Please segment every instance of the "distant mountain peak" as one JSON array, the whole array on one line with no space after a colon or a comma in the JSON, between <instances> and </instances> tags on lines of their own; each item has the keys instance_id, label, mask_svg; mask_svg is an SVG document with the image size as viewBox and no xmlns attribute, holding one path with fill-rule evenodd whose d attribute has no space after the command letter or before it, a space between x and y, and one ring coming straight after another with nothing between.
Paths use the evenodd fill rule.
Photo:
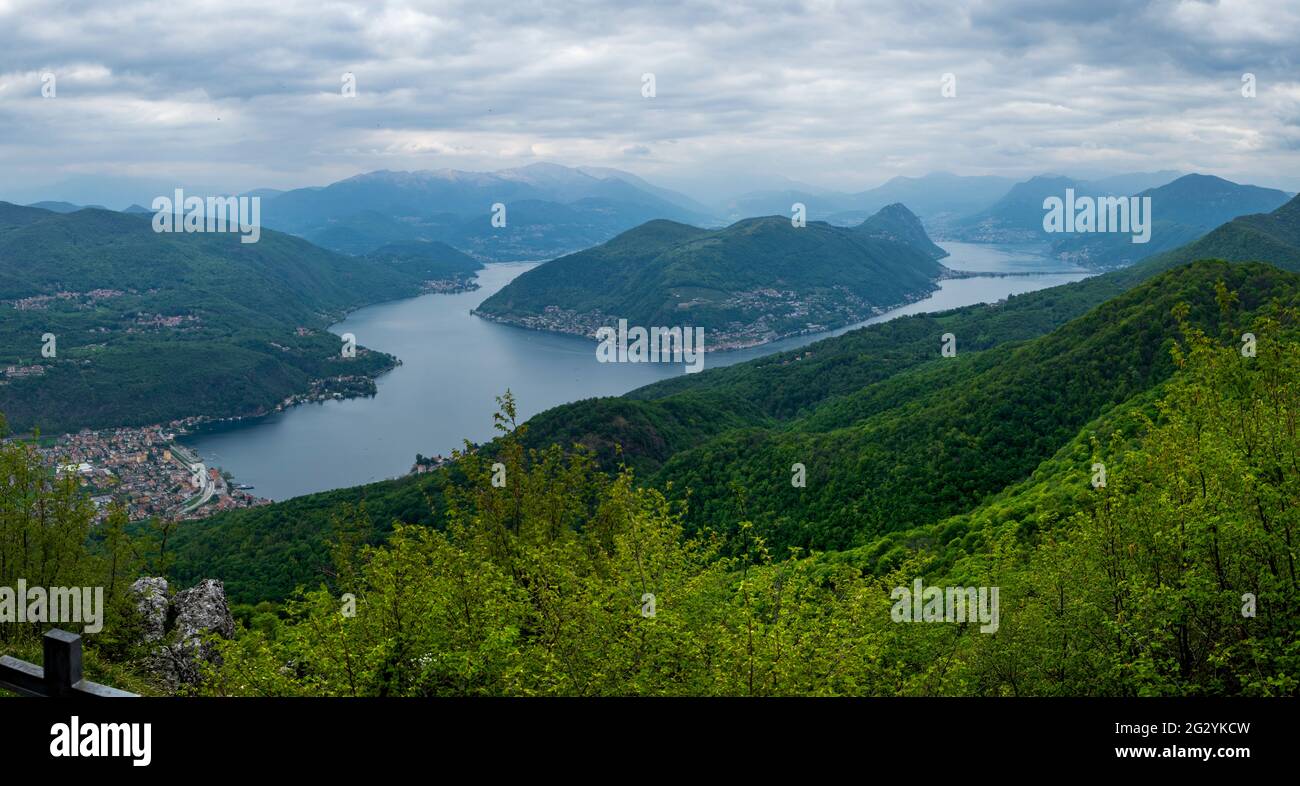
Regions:
<instances>
[{"instance_id":1,"label":"distant mountain peak","mask_svg":"<svg viewBox=\"0 0 1300 786\"><path fill-rule=\"evenodd\" d=\"M902 243L918 250L934 259L939 259L948 256L948 252L932 242L919 218L908 208L899 201L885 206L853 230L860 235Z\"/></svg>"},{"instance_id":2,"label":"distant mountain peak","mask_svg":"<svg viewBox=\"0 0 1300 786\"><path fill-rule=\"evenodd\" d=\"M895 215L907 218L919 222L919 218L901 202L895 202L881 208L876 215Z\"/></svg>"},{"instance_id":3,"label":"distant mountain peak","mask_svg":"<svg viewBox=\"0 0 1300 786\"><path fill-rule=\"evenodd\" d=\"M1199 173L1189 173L1175 179L1169 184L1181 182L1186 183L1204 182L1225 183L1235 185L1237 184L1224 178L1214 175Z\"/></svg>"}]
</instances>

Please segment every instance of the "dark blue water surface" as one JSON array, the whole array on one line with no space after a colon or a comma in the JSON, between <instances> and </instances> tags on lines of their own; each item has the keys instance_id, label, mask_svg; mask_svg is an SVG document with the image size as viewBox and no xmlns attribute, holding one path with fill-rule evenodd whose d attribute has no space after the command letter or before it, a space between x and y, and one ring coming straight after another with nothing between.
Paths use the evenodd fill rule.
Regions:
<instances>
[{"instance_id":1,"label":"dark blue water surface","mask_svg":"<svg viewBox=\"0 0 1300 786\"><path fill-rule=\"evenodd\" d=\"M363 308L330 329L337 333L354 332L359 344L395 354L404 364L379 379L376 397L308 404L260 419L216 426L182 439L210 464L232 472L237 482L255 485L255 494L275 500L399 476L409 470L416 454L446 454L465 440L482 441L491 437L495 397L510 389L516 395L522 419L559 404L596 396L617 395L684 371L682 365L646 363L599 363L595 356L595 343L581 338L537 332L488 322L471 315L470 310L537 262L489 264L479 275L480 290L455 295L434 294ZM1045 256L1040 249L1030 247L942 243L951 254L943 263L954 269L989 272L1046 272L1050 275L969 278L944 281L930 297L862 323L992 301L1082 278L1086 275ZM799 346L861 326L857 325L830 332L792 338L749 350L707 354L704 368L714 368Z\"/></svg>"}]
</instances>

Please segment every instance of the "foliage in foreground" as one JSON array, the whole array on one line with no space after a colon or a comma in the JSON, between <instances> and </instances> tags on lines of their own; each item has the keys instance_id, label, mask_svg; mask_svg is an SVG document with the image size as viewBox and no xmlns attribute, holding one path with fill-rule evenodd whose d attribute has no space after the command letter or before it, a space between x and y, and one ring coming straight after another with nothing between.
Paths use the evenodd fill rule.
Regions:
<instances>
[{"instance_id":1,"label":"foliage in foreground","mask_svg":"<svg viewBox=\"0 0 1300 786\"><path fill-rule=\"evenodd\" d=\"M1259 356L1250 358L1182 322L1184 340L1173 352L1176 373L1138 445L1117 439L1090 457L1108 464L1107 485L1094 491L1078 468L1059 479L1087 490L1059 497L1050 527L1030 531L1003 517L986 527L980 551L947 563L923 549L903 556L888 572L872 576L846 561L798 553L774 555L746 521L728 544L712 533L684 536L681 511L658 490L634 487L628 471L609 479L585 456L523 449L508 396L503 405L505 487L493 486L494 469L474 454L463 457L468 481L450 493L445 529L400 526L387 545L355 547L345 527L336 539L336 586L305 593L287 605L285 620L268 619L224 647L225 665L211 675L208 692L225 695L789 695L1146 695L1203 694L1292 695L1300 694L1300 585L1296 573L1300 479L1300 344L1282 341L1278 320L1259 322ZM890 591L921 574L929 585L995 586L1000 588L1000 628L980 634L977 624L892 622ZM342 592L356 596L355 616L346 615Z\"/></svg>"},{"instance_id":2,"label":"foliage in foreground","mask_svg":"<svg viewBox=\"0 0 1300 786\"><path fill-rule=\"evenodd\" d=\"M83 634L85 666L88 678L140 693L155 690L137 666L142 660L141 627L128 587L159 556L150 537L133 538L128 535L126 510L116 506L96 532L92 528L94 508L73 474L57 475L43 463L31 444L21 441L0 441L0 552L0 586L14 597L0 600L0 653L40 664L43 633L55 627L82 633L86 625L73 622L16 621L16 606L20 601L19 588L102 588L102 631ZM83 621L91 616L91 608L79 606ZM0 415L0 436L4 436L4 419Z\"/></svg>"}]
</instances>

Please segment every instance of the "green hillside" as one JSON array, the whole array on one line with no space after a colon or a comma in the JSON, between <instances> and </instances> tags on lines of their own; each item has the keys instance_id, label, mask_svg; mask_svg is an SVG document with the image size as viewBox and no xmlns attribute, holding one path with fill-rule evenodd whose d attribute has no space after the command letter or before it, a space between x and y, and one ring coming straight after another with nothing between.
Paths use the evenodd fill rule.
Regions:
<instances>
[{"instance_id":1,"label":"green hillside","mask_svg":"<svg viewBox=\"0 0 1300 786\"><path fill-rule=\"evenodd\" d=\"M718 391L671 393L658 399L618 398L576 403L548 411L530 421L526 445L585 444L607 467L624 460L639 468L643 481L690 497L689 527L729 531L744 514L775 547L847 548L968 509L1028 475L1085 424L1111 405L1156 387L1173 369L1166 352L1173 338L1171 306L1186 300L1196 318L1215 324L1215 285L1220 279L1241 285L1249 304L1263 303L1272 293L1295 295L1295 277L1264 266L1205 263L1174 270L1027 344L1018 340L1033 329L1014 310L999 322L975 319L991 310L973 309L891 322L825 343L845 342L838 356L825 349L807 361L765 359L737 368ZM178 571L188 578L219 571L237 598L283 597L296 583L313 582L340 505L365 506L351 517L373 537L387 531L395 520L432 525L440 518L441 476L433 475L304 497L266 507L217 516L177 533ZM959 357L938 358L938 334L958 330ZM808 489L792 489L790 467L797 462L807 465ZM1058 296L1052 305L1068 314L1078 303ZM825 385L802 393L799 380L826 379ZM963 323L972 327L970 342L963 341Z\"/></svg>"},{"instance_id":2,"label":"green hillside","mask_svg":"<svg viewBox=\"0 0 1300 786\"><path fill-rule=\"evenodd\" d=\"M483 266L482 262L444 243L433 241L408 241L388 244L364 255L366 261L388 267L419 280L460 281L470 281Z\"/></svg>"},{"instance_id":3,"label":"green hillside","mask_svg":"<svg viewBox=\"0 0 1300 786\"><path fill-rule=\"evenodd\" d=\"M373 375L393 365L391 356L361 349L355 358L341 358L339 338L324 329L352 308L418 293L425 271L382 260L347 258L315 247L302 240L265 229L257 243L243 244L235 234L154 233L149 217L89 209L66 214L0 204L0 368L26 369L0 380L0 407L14 430L54 433L82 428L149 424L198 415L221 417L265 412L290 395L307 389L311 380L350 375ZM55 357L42 356L45 334L55 335Z\"/></svg>"},{"instance_id":4,"label":"green hillside","mask_svg":"<svg viewBox=\"0 0 1300 786\"><path fill-rule=\"evenodd\" d=\"M1084 425L1109 409L1158 385L1174 372L1169 349L1178 336L1174 306L1189 303L1191 320L1215 336L1220 333L1215 287L1219 281L1240 294L1242 306L1254 312L1276 299L1289 304L1300 302L1300 278L1265 266L1202 262L1172 270L1102 305L1048 335L1025 344L940 359L936 339L931 360L876 384L827 402L808 415L767 427L733 431L673 455L650 482L691 496L691 525L726 531L742 518L750 518L772 546L838 550L864 544L883 532L906 528L967 510L1030 473ZM809 480L807 489L791 488L790 467L797 462L806 465Z\"/></svg>"},{"instance_id":5,"label":"green hillside","mask_svg":"<svg viewBox=\"0 0 1300 786\"><path fill-rule=\"evenodd\" d=\"M1182 307L1169 355L1177 370L1164 382L1084 425L1033 477L963 515L849 552L807 554L777 550L743 517L731 538L688 535L684 511L653 488L634 488L630 474L607 477L582 458L551 450L527 454L508 428L497 456L513 479L507 488L494 488L488 463L473 455L461 463L466 475L450 493L444 529L404 525L380 548L359 548L344 532L331 556L330 583L297 596L279 613L249 610L250 628L223 649L223 663L204 692L216 695L437 696L444 695L1261 696L1295 696L1300 690L1294 632L1300 627L1295 541L1298 438L1293 428L1300 385L1295 312L1267 309L1280 320L1243 311L1226 287L1216 287L1220 325L1230 335L1249 323L1261 336L1257 357L1243 357L1236 342L1202 332ZM945 624L900 624L895 593L916 583L978 593L977 614ZM340 593L356 598L356 615L339 615ZM1295 293L1296 276L1263 272ZM1104 485L1089 482L1098 461L1109 468Z\"/></svg>"},{"instance_id":6,"label":"green hillside","mask_svg":"<svg viewBox=\"0 0 1300 786\"><path fill-rule=\"evenodd\" d=\"M481 316L530 327L594 336L598 328L626 319L630 325L704 327L709 348L745 346L850 323L929 293L944 269L932 257L932 243L920 248L875 235L871 228L859 232L816 222L796 228L788 218L772 217L744 220L720 230L706 231L664 221L649 222L598 247L550 261L518 277L478 307ZM899 231L900 222L882 218L876 231ZM909 238L922 229L905 226Z\"/></svg>"}]
</instances>

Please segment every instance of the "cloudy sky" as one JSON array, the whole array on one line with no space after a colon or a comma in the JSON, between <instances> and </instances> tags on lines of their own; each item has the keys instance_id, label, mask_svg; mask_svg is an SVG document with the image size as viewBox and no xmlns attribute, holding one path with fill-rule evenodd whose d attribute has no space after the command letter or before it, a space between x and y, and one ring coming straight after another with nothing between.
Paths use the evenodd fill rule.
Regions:
<instances>
[{"instance_id":1,"label":"cloudy sky","mask_svg":"<svg viewBox=\"0 0 1300 786\"><path fill-rule=\"evenodd\" d=\"M941 171L1018 176L1050 172L1083 176L1130 171L1197 171L1294 190L1300 187L1300 4L1292 0L1150 2L1002 0L987 2L657 2L634 8L619 2L336 2L308 0L137 3L0 1L0 200L29 201L41 198L112 202L131 192L181 185L225 191L317 185L375 169L495 169L537 162L618 167L709 199L792 180L825 188L861 191L896 175ZM355 74L356 97L342 96L343 74ZM1241 95L1244 73L1255 74L1255 98ZM956 96L942 96L943 74L954 75ZM645 73L654 73L655 97L642 96ZM42 97L45 74L54 74L54 98Z\"/></svg>"}]
</instances>

